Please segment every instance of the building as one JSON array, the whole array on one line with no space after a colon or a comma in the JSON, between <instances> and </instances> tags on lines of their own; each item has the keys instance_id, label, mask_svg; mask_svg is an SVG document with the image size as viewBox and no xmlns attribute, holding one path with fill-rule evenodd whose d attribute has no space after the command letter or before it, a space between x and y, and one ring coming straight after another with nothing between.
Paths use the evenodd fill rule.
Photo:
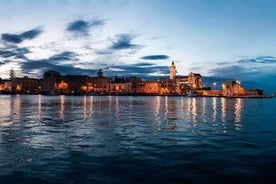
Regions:
<instances>
[{"instance_id":1,"label":"building","mask_svg":"<svg viewBox=\"0 0 276 184\"><path fill-rule=\"evenodd\" d=\"M170 67L170 78L162 78L155 80L143 80L138 77L134 77L122 78L115 76L114 80L103 75L102 69L98 69L97 76L93 77L85 75L62 75L58 72L54 71L48 71L44 73L43 78L39 79L25 77L23 78L18 78L12 77L11 80L4 81L0 80L0 90L3 91L22 93L31 93L54 94L58 95L61 94L87 94L91 92L95 92L99 94L128 94L132 95L139 94L153 94L168 95L172 94L181 95L185 95L192 90L197 90L202 88L202 78L200 74L194 73L191 72L188 76L176 76L176 66L173 60Z\"/></svg>"},{"instance_id":2,"label":"building","mask_svg":"<svg viewBox=\"0 0 276 184\"><path fill-rule=\"evenodd\" d=\"M137 94L142 94L153 95L160 94L160 82L156 80L143 80L145 81L141 81L141 82L137 88L136 91ZM162 92L161 93L162 95Z\"/></svg>"},{"instance_id":3,"label":"building","mask_svg":"<svg viewBox=\"0 0 276 184\"><path fill-rule=\"evenodd\" d=\"M48 71L44 73L43 77L40 81L41 88L41 92L44 94L55 94L56 92L56 88L58 81L61 77L61 74L59 72L53 71Z\"/></svg>"},{"instance_id":4,"label":"building","mask_svg":"<svg viewBox=\"0 0 276 184\"><path fill-rule=\"evenodd\" d=\"M170 67L170 78L171 80L175 80L176 78L176 67L174 63L174 61L172 61L172 63Z\"/></svg>"},{"instance_id":5,"label":"building","mask_svg":"<svg viewBox=\"0 0 276 184\"><path fill-rule=\"evenodd\" d=\"M191 72L188 76L188 85L193 89L201 89L202 87L202 76L200 74Z\"/></svg>"},{"instance_id":6,"label":"building","mask_svg":"<svg viewBox=\"0 0 276 184\"><path fill-rule=\"evenodd\" d=\"M93 90L94 88L93 83L92 85L92 80L89 76L85 75L70 75L62 76L59 72L53 71L48 71L44 73L43 77L40 81L41 87L41 92L44 94L85 94Z\"/></svg>"},{"instance_id":7,"label":"building","mask_svg":"<svg viewBox=\"0 0 276 184\"><path fill-rule=\"evenodd\" d=\"M176 90L176 80L174 80L166 78L161 78L157 80L160 84L160 88L159 93L162 95L170 94L174 94L176 93L175 88Z\"/></svg>"},{"instance_id":8,"label":"building","mask_svg":"<svg viewBox=\"0 0 276 184\"><path fill-rule=\"evenodd\" d=\"M11 82L11 89L10 87L11 92L18 93L40 93L41 88L39 82L40 81L36 78L30 78L26 76L22 78L18 77L12 79Z\"/></svg>"},{"instance_id":9,"label":"building","mask_svg":"<svg viewBox=\"0 0 276 184\"><path fill-rule=\"evenodd\" d=\"M227 82L223 82L223 88L222 92L223 96L238 96L245 95L245 93L244 89L241 85L239 81L225 81Z\"/></svg>"},{"instance_id":10,"label":"building","mask_svg":"<svg viewBox=\"0 0 276 184\"><path fill-rule=\"evenodd\" d=\"M258 97L256 96L261 96L263 95L263 91L259 89L250 90L248 89L244 89L239 81L227 81L223 83L222 95L226 97L245 96L253 96Z\"/></svg>"}]
</instances>

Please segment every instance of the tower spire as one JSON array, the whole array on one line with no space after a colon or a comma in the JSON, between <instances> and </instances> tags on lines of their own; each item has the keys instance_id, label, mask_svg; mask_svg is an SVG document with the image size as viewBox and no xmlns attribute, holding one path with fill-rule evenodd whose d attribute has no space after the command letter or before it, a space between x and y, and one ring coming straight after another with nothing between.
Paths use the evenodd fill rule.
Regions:
<instances>
[{"instance_id":1,"label":"tower spire","mask_svg":"<svg viewBox=\"0 0 276 184\"><path fill-rule=\"evenodd\" d=\"M170 78L171 80L175 80L176 78L176 66L174 65L174 61L172 61L172 63L170 67Z\"/></svg>"}]
</instances>

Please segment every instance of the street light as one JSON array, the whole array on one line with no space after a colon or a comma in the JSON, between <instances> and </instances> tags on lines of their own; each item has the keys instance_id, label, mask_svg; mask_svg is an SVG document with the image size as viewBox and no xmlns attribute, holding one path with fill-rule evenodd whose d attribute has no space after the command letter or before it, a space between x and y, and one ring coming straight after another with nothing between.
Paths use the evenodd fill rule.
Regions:
<instances>
[{"instance_id":1,"label":"street light","mask_svg":"<svg viewBox=\"0 0 276 184\"><path fill-rule=\"evenodd\" d=\"M216 89L216 82L214 82L213 84L215 91Z\"/></svg>"}]
</instances>

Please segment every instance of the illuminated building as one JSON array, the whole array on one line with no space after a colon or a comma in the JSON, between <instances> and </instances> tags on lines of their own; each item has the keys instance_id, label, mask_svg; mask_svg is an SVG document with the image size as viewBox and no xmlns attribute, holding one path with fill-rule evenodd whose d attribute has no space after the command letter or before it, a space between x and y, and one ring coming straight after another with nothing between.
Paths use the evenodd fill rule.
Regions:
<instances>
[{"instance_id":1,"label":"illuminated building","mask_svg":"<svg viewBox=\"0 0 276 184\"><path fill-rule=\"evenodd\" d=\"M11 92L20 93L39 93L40 91L40 87L39 80L36 78L30 78L26 76L22 78L17 77L12 79L11 82Z\"/></svg>"},{"instance_id":2,"label":"illuminated building","mask_svg":"<svg viewBox=\"0 0 276 184\"><path fill-rule=\"evenodd\" d=\"M176 78L176 66L174 65L174 61L172 61L172 63L170 67L170 78L171 80L175 80Z\"/></svg>"},{"instance_id":3,"label":"illuminated building","mask_svg":"<svg viewBox=\"0 0 276 184\"><path fill-rule=\"evenodd\" d=\"M222 94L222 95L227 97L244 96L251 96L255 97L263 95L263 91L258 89L249 90L242 87L240 82L238 81L226 81L228 82L224 82L222 86L223 87Z\"/></svg>"},{"instance_id":4,"label":"illuminated building","mask_svg":"<svg viewBox=\"0 0 276 184\"><path fill-rule=\"evenodd\" d=\"M137 88L137 89L136 93L141 94L150 94L152 95L161 93L160 92L160 85L159 81L153 80L144 80L146 81L142 81Z\"/></svg>"},{"instance_id":5,"label":"illuminated building","mask_svg":"<svg viewBox=\"0 0 276 184\"><path fill-rule=\"evenodd\" d=\"M41 89L42 93L47 94L84 94L89 92L93 90L94 88L92 81L90 77L86 75L71 75L61 76L60 73L53 71L49 71L44 73L43 77L41 80Z\"/></svg>"},{"instance_id":6,"label":"illuminated building","mask_svg":"<svg viewBox=\"0 0 276 184\"><path fill-rule=\"evenodd\" d=\"M200 74L191 72L188 76L188 82L189 86L193 89L201 89L202 87L202 76Z\"/></svg>"},{"instance_id":7,"label":"illuminated building","mask_svg":"<svg viewBox=\"0 0 276 184\"><path fill-rule=\"evenodd\" d=\"M0 79L0 92L5 93L35 93L59 95L60 94L76 95L95 94L95 93L102 94L108 94L147 95L186 95L191 91L195 91L198 96L222 96L231 97L250 96L254 97L263 95L263 90L247 90L242 87L239 81L228 81L223 83L223 90L216 90L216 83L213 83L215 90L211 90L206 87L202 88L202 77L200 74L191 72L188 76L176 76L176 66L173 60L170 67L170 78L161 78L154 80L143 80L138 77L127 77L127 78L115 76L114 80L103 75L102 69L98 69L97 76L93 77L85 75L62 75L58 72L54 71L49 71L45 72L42 79L32 78L27 77L19 78L13 77L9 80L4 80Z\"/></svg>"},{"instance_id":8,"label":"illuminated building","mask_svg":"<svg viewBox=\"0 0 276 184\"><path fill-rule=\"evenodd\" d=\"M239 81L227 81L223 83L223 96L234 96L245 95L245 93L244 89L241 85Z\"/></svg>"}]
</instances>

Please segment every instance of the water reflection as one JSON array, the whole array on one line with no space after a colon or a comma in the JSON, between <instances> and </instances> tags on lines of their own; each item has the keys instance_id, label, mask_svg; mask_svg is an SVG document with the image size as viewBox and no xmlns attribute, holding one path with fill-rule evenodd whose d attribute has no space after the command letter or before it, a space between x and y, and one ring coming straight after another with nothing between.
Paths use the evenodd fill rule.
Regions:
<instances>
[{"instance_id":1,"label":"water reflection","mask_svg":"<svg viewBox=\"0 0 276 184\"><path fill-rule=\"evenodd\" d=\"M221 98L221 112L222 110L221 114L222 112L221 116L221 120L222 122L226 122L226 98Z\"/></svg>"},{"instance_id":2,"label":"water reflection","mask_svg":"<svg viewBox=\"0 0 276 184\"><path fill-rule=\"evenodd\" d=\"M41 119L41 95L38 95L38 118Z\"/></svg>"},{"instance_id":3,"label":"water reflection","mask_svg":"<svg viewBox=\"0 0 276 184\"><path fill-rule=\"evenodd\" d=\"M64 100L65 96L63 95L61 95L60 98L60 115L61 119L65 120L64 119L64 113L65 99Z\"/></svg>"},{"instance_id":4,"label":"water reflection","mask_svg":"<svg viewBox=\"0 0 276 184\"><path fill-rule=\"evenodd\" d=\"M86 120L87 118L87 97L85 96L83 96L83 120Z\"/></svg>"},{"instance_id":5,"label":"water reflection","mask_svg":"<svg viewBox=\"0 0 276 184\"><path fill-rule=\"evenodd\" d=\"M212 99L212 106L213 112L212 116L213 118L213 122L216 122L217 118L217 99L218 98L214 97Z\"/></svg>"},{"instance_id":6,"label":"water reflection","mask_svg":"<svg viewBox=\"0 0 276 184\"><path fill-rule=\"evenodd\" d=\"M188 122L192 122L191 126L195 127L201 123L205 123L212 122L213 125L219 125L220 121L222 123L232 122L237 128L237 130L241 128L243 105L243 99L235 98L237 99L217 98L195 98L159 96L153 97L139 97L101 96L90 96L76 97L62 96L50 97L38 95L37 98L17 95L15 96L6 96L6 103L0 103L6 106L0 110L1 121L3 121L5 117L9 122L19 121L23 116L25 120L27 113L31 112L37 115L38 120L29 120L33 122L36 121L47 123L53 125L58 122L57 117L63 122L78 119L85 121L97 121L108 122L125 120L132 121L138 118L154 118L150 121L157 125L158 131L163 128L174 127L180 123L184 124ZM32 118L27 117L27 121ZM9 117L5 115L9 113Z\"/></svg>"},{"instance_id":7,"label":"water reflection","mask_svg":"<svg viewBox=\"0 0 276 184\"><path fill-rule=\"evenodd\" d=\"M241 114L242 108L241 99L240 98L236 98L238 99L234 99L236 100L235 107L235 122L240 122L241 120Z\"/></svg>"},{"instance_id":8,"label":"water reflection","mask_svg":"<svg viewBox=\"0 0 276 184\"><path fill-rule=\"evenodd\" d=\"M89 118L92 119L93 113L93 96L90 96L89 100L90 98L90 109Z\"/></svg>"}]
</instances>

